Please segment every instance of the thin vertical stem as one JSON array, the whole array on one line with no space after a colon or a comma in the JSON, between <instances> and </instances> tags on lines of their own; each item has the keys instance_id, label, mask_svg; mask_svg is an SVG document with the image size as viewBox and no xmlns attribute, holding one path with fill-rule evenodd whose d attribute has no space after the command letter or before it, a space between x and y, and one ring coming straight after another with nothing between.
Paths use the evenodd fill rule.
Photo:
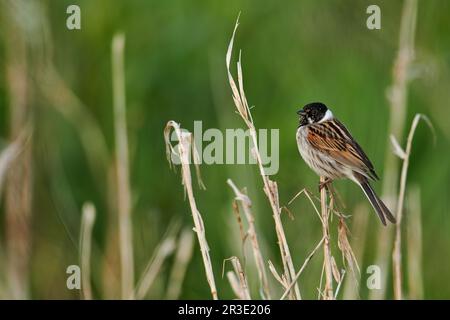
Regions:
<instances>
[{"instance_id":1,"label":"thin vertical stem","mask_svg":"<svg viewBox=\"0 0 450 320\"><path fill-rule=\"evenodd\" d=\"M423 276L422 263L423 259L422 240L421 204L421 194L419 186L415 186L409 190L407 200L408 198L408 205L407 236L407 245L408 259L407 263L408 267L408 282L409 294L408 298L411 299L419 300L423 299L424 290L423 289Z\"/></svg>"},{"instance_id":2,"label":"thin vertical stem","mask_svg":"<svg viewBox=\"0 0 450 320\"><path fill-rule=\"evenodd\" d=\"M260 283L261 290L263 294L264 299L270 299L271 295L270 296L269 286L264 263L256 231L253 214L251 210L252 203L249 197L238 189L231 179L228 179L227 182L233 190L236 196L236 200L238 200L242 203L242 207L248 224L248 233L252 246L253 253Z\"/></svg>"},{"instance_id":3,"label":"thin vertical stem","mask_svg":"<svg viewBox=\"0 0 450 320\"><path fill-rule=\"evenodd\" d=\"M91 272L90 263L92 243L92 232L96 213L95 208L92 203L87 203L83 205L82 214L81 228L80 239L80 254L82 277L82 291L84 299L90 300L92 299L91 276L90 277Z\"/></svg>"},{"instance_id":4,"label":"thin vertical stem","mask_svg":"<svg viewBox=\"0 0 450 320\"><path fill-rule=\"evenodd\" d=\"M169 278L169 282L167 290L166 298L170 300L174 300L179 298L179 297L189 262L192 257L194 245L194 236L192 232L188 227L182 231L177 244L177 250L171 273Z\"/></svg>"},{"instance_id":5,"label":"thin vertical stem","mask_svg":"<svg viewBox=\"0 0 450 320\"><path fill-rule=\"evenodd\" d=\"M401 247L402 243L401 238L401 231L403 216L403 209L405 196L407 175L409 163L409 159L411 152L414 133L421 118L429 125L431 129L433 128L428 118L420 114L417 114L414 119L408 136L401 174L400 184L400 188L396 213L396 217L397 221L394 247L393 254L394 286L394 296L396 300L400 300L403 298L402 289L402 278L401 261L402 263Z\"/></svg>"},{"instance_id":6,"label":"thin vertical stem","mask_svg":"<svg viewBox=\"0 0 450 320\"><path fill-rule=\"evenodd\" d=\"M320 196L321 202L321 208L322 228L324 240L323 244L324 254L325 278L324 298L327 300L331 300L334 299L333 286L332 261L331 260L330 238L329 223L329 212L327 204L327 192L326 187L322 187ZM325 177L320 177L320 182L325 183L326 179Z\"/></svg>"},{"instance_id":7,"label":"thin vertical stem","mask_svg":"<svg viewBox=\"0 0 450 320\"><path fill-rule=\"evenodd\" d=\"M124 56L125 36L122 34L118 34L113 37L112 48L113 91L116 149L117 198L118 204L119 226L119 234L121 269L122 297L124 299L133 298L134 274L134 269L132 237L130 194L129 175L128 150L128 144L126 118L125 78L124 71Z\"/></svg>"},{"instance_id":8,"label":"thin vertical stem","mask_svg":"<svg viewBox=\"0 0 450 320\"><path fill-rule=\"evenodd\" d=\"M207 242L204 224L200 211L198 210L192 186L192 179L190 167L190 155L191 151L195 161L196 155L196 149L194 145L193 146L194 140L191 133L186 131L182 131L179 125L173 121L168 121L164 130L164 135L166 146L167 159L172 167L172 155L178 155L181 163L182 183L184 185L188 198L196 233L201 252L207 280L211 290L211 294L214 300L218 300L218 295L213 272L211 260L209 253L209 246ZM174 130L179 142L176 150L170 143L170 134L172 129ZM197 178L200 186L204 188L203 184L200 177L200 173L198 167L198 162L194 161L196 168Z\"/></svg>"},{"instance_id":9,"label":"thin vertical stem","mask_svg":"<svg viewBox=\"0 0 450 320\"><path fill-rule=\"evenodd\" d=\"M32 212L32 149L33 139L31 134L28 140L9 167L6 175L5 188L5 213L6 271L6 276L9 288L9 299L27 299L29 295L29 264L31 244L31 228L30 224ZM5 34L5 54L4 58L6 75L5 85L9 103L9 141L17 141L27 126L32 133L32 116L30 99L33 93L30 86L29 71L32 66L27 57L30 53L31 49L27 42L27 33L20 24L21 18L20 8L29 9L26 3L19 2L17 6L13 6L8 2L2 2L0 14L4 21Z\"/></svg>"},{"instance_id":10,"label":"thin vertical stem","mask_svg":"<svg viewBox=\"0 0 450 320\"><path fill-rule=\"evenodd\" d=\"M407 110L408 72L411 63L414 57L414 48L417 11L417 0L405 0L403 4L399 35L398 50L392 72L392 84L388 89L388 101L390 105L390 119L388 132L392 134L398 141L402 141ZM376 257L376 262L382 270L381 286L380 290L371 290L370 295L370 299L382 299L385 297L388 274L389 262L389 255L393 240L393 233L391 228L382 228L379 232L377 241L378 245ZM399 170L398 161L392 152L388 143L385 158L382 193L388 206L393 207L396 205L396 197L398 193L398 180Z\"/></svg>"}]
</instances>

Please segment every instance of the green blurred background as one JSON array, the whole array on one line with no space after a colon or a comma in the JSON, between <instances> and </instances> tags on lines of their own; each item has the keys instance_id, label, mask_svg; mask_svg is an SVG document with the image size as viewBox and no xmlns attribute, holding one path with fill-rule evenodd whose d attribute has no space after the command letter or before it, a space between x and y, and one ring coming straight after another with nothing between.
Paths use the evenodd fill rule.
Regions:
<instances>
[{"instance_id":1,"label":"green blurred background","mask_svg":"<svg viewBox=\"0 0 450 320\"><path fill-rule=\"evenodd\" d=\"M180 180L180 171L172 172L166 160L163 132L167 120L174 120L190 131L195 120L203 120L203 128L243 128L243 122L235 112L225 68L225 55L237 15L241 12L240 24L235 41L236 50L241 48L246 90L256 128L280 128L280 170L272 179L278 182L281 204L285 205L303 187L317 193L318 178L300 159L295 140L298 108L311 101L324 101L359 141L382 177L389 140L389 103L385 95L392 82L392 68L397 52L403 1L225 1L92 1L1 1L0 58L0 118L1 144L4 148L16 135L20 122L15 115L19 105L33 129L28 160L28 175L20 181L30 183L25 195L29 202L29 209L15 209L14 194L23 188L6 180L2 189L11 199L2 194L1 227L1 297L10 297L8 241L24 241L26 246L23 270L26 287L23 298L80 298L79 291L66 289L66 266L78 263L78 243L82 204L90 200L98 210L93 236L92 279L94 298L120 298L120 268L117 241L117 218L114 171L114 126L111 57L111 41L116 32L123 31L126 37L125 66L134 252L136 277L141 274L171 221L179 219L183 226L192 227L192 219ZM419 205L421 217L422 238L413 233L409 235L423 245L422 272L424 298L450 298L450 233L449 200L450 160L450 128L448 112L450 97L450 1L431 0L418 2L415 58L411 67L406 118L402 146L415 113L423 113L429 117L436 129L436 144L429 129L421 124L417 130L410 161L405 216L405 249L408 244L408 206ZM238 226L232 208L233 195L225 180L230 177L239 187L246 187L251 198L265 260L270 259L280 271L281 265L270 206L262 190L262 182L255 165L214 165L200 167L207 190L194 190L204 222L220 298L234 298L226 277L222 277L223 260L235 255L243 259ZM299 267L321 237L321 226L310 204L302 196L289 207L295 219L282 215L295 266ZM382 227L358 188L352 182L338 181L336 185L350 215L358 207L368 217L363 246L350 236L352 244L361 248L362 256L359 262L362 272L360 299L371 296L365 286L366 266L376 264L377 238ZM197 240L179 298L210 299ZM323 257L318 253L300 279L303 297L316 299ZM164 298L173 260L169 256L146 298ZM73 3L81 7L81 30L68 30L66 8ZM381 7L381 30L368 30L366 9L372 3ZM8 209L11 214L23 212L29 228L9 230ZM251 251L246 249L249 279L254 297L258 297L257 277L251 265ZM385 298L392 298L391 269L389 265L383 272L388 273ZM404 253L405 295L409 293L407 249ZM273 277L269 275L276 297L282 293ZM26 88L10 85L21 76ZM340 254L334 241L332 250L341 265ZM382 183L376 183L375 188L381 193Z\"/></svg>"}]
</instances>

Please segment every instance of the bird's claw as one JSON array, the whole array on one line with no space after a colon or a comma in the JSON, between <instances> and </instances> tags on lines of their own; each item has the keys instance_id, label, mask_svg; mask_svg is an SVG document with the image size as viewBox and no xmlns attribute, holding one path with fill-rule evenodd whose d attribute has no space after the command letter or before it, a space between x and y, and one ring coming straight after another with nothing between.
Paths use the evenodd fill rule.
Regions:
<instances>
[{"instance_id":1,"label":"bird's claw","mask_svg":"<svg viewBox=\"0 0 450 320\"><path fill-rule=\"evenodd\" d=\"M332 179L326 178L325 181L321 182L320 181L318 186L319 194L324 187L327 191L330 191L328 186L332 181Z\"/></svg>"}]
</instances>

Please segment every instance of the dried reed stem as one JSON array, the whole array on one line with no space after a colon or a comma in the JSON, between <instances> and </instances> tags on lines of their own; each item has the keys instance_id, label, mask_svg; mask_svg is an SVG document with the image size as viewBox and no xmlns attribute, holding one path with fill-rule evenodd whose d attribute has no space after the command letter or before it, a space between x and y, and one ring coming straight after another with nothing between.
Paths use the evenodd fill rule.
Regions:
<instances>
[{"instance_id":1,"label":"dried reed stem","mask_svg":"<svg viewBox=\"0 0 450 320\"><path fill-rule=\"evenodd\" d=\"M322 224L322 218L320 213L316 205L313 200L309 191L305 188L304 188L296 194L288 203L289 206L296 198L298 198L303 193L312 205L316 214L321 222Z\"/></svg>"},{"instance_id":2,"label":"dried reed stem","mask_svg":"<svg viewBox=\"0 0 450 320\"><path fill-rule=\"evenodd\" d=\"M331 254L330 243L329 218L329 212L327 202L327 191L325 187L323 187L320 194L321 204L321 213L322 229L324 241L323 240L325 275L325 281L324 296L323 296L325 300L330 300L334 299L333 288L332 258ZM321 176L319 181L325 184L326 178Z\"/></svg>"},{"instance_id":3,"label":"dried reed stem","mask_svg":"<svg viewBox=\"0 0 450 320\"><path fill-rule=\"evenodd\" d=\"M188 265L189 261L191 260L193 251L194 243L194 239L193 235L192 230L187 228L182 231L177 244L177 249L171 273L169 278L169 282L167 291L166 298L170 300L174 300L178 299L180 294L183 282Z\"/></svg>"},{"instance_id":4,"label":"dried reed stem","mask_svg":"<svg viewBox=\"0 0 450 320\"><path fill-rule=\"evenodd\" d=\"M322 245L325 239L325 237L323 237L316 246L310 254L305 260L301 267L295 276L293 280L285 290L285 291L281 297L280 300L283 300L287 295L290 291L293 286L297 281L300 276L306 267L309 262Z\"/></svg>"},{"instance_id":5,"label":"dried reed stem","mask_svg":"<svg viewBox=\"0 0 450 320\"><path fill-rule=\"evenodd\" d=\"M340 281L338 283L335 293L335 298L337 298L339 294L342 284L344 281L346 273L346 271L344 268L342 271L342 274L340 274Z\"/></svg>"},{"instance_id":6,"label":"dried reed stem","mask_svg":"<svg viewBox=\"0 0 450 320\"><path fill-rule=\"evenodd\" d=\"M29 141L11 163L6 175L4 200L5 220L4 231L5 229L6 275L9 288L9 299L27 299L29 295L29 262L32 237L30 224L32 211L32 152L33 140L31 136ZM23 13L20 9L30 9L28 2L2 2L0 13L3 23L5 39L4 47L5 51L5 91L8 98L8 105L9 141L16 141L27 126L32 133L33 112L31 108L32 104L33 93L30 89L30 77L29 73L33 66L28 58L32 53L32 49L29 44L27 31L23 24Z\"/></svg>"},{"instance_id":7,"label":"dried reed stem","mask_svg":"<svg viewBox=\"0 0 450 320\"><path fill-rule=\"evenodd\" d=\"M229 282L233 292L237 298L237 299L244 300L244 299L241 295L241 290L239 282L235 272L231 271L228 271L226 274L227 278Z\"/></svg>"},{"instance_id":8,"label":"dried reed stem","mask_svg":"<svg viewBox=\"0 0 450 320\"><path fill-rule=\"evenodd\" d=\"M406 186L407 175L409 163L409 158L411 153L412 143L415 131L420 120L422 119L432 128L431 123L425 115L417 114L414 118L408 135L406 149L404 152L397 152L398 155L402 157L403 162L400 181L400 188L396 211L396 218L397 220L395 238L394 248L392 257L393 259L394 296L396 300L401 300L403 297L402 289L401 250L401 231L403 215L403 210ZM397 150L399 147L397 143Z\"/></svg>"},{"instance_id":9,"label":"dried reed stem","mask_svg":"<svg viewBox=\"0 0 450 320\"><path fill-rule=\"evenodd\" d=\"M242 206L248 226L247 232L249 236L251 241L253 254L258 273L260 284L260 288L262 291L264 299L271 299L268 281L263 259L258 240L255 226L254 221L254 217L251 208L252 204L250 198L245 194L238 189L231 179L227 180L228 185L232 188L235 194L237 200L241 202Z\"/></svg>"},{"instance_id":10,"label":"dried reed stem","mask_svg":"<svg viewBox=\"0 0 450 320\"><path fill-rule=\"evenodd\" d=\"M334 202L334 192L331 184L327 184L331 195L329 204L329 208L327 208L327 204L326 193L324 201L321 189L321 199L317 198L321 203L321 211L320 213L312 198L310 192L305 189L303 189L299 192L289 201L288 206L303 193L310 202L319 218L323 227L325 226L328 231L328 237L329 235L329 220L331 212L339 216L338 231L338 240L337 245L342 254L343 257L353 274L355 279L360 275L360 271L356 257L348 239L348 228L345 222L345 217L333 208ZM338 268L335 260L333 256L332 257L324 260L323 268L319 287L321 288L322 285L323 275L327 269L324 267L331 265L331 273L340 288L346 271L344 269L342 275ZM319 292L319 299L321 296L325 298L329 296L325 293ZM325 241L326 237L324 232L324 251L325 249ZM335 299L338 293L337 289L333 299ZM322 184L325 180L321 177L321 182ZM324 212L327 212L327 217L324 216ZM330 263L325 263L325 261L330 261ZM331 251L327 250L331 254Z\"/></svg>"},{"instance_id":11,"label":"dried reed stem","mask_svg":"<svg viewBox=\"0 0 450 320\"><path fill-rule=\"evenodd\" d=\"M390 119L388 132L393 134L398 141L402 141L407 110L408 74L410 69L410 65L414 58L414 42L416 25L417 9L417 0L405 0L403 5L399 37L399 49L393 67L393 80L392 84L388 89L388 99L390 106ZM378 245L376 257L376 262L380 267L383 272L381 274L381 286L380 290L370 290L370 299L384 299L386 291L386 284L388 275L389 257L393 239L393 233L391 228L380 228L377 241ZM392 153L388 143L385 158L382 193L388 206L391 207L396 207L396 202L395 198L398 194L398 174L399 172L398 161Z\"/></svg>"},{"instance_id":12,"label":"dried reed stem","mask_svg":"<svg viewBox=\"0 0 450 320\"><path fill-rule=\"evenodd\" d=\"M282 285L284 289L286 289L288 288L288 284L285 279L284 275L280 276L276 270L276 269L272 262L269 259L268 264L269 270L277 281ZM289 292L291 291L290 289Z\"/></svg>"},{"instance_id":13,"label":"dried reed stem","mask_svg":"<svg viewBox=\"0 0 450 320\"><path fill-rule=\"evenodd\" d=\"M128 145L126 117L126 103L125 86L124 63L124 54L125 38L124 34L116 34L113 39L112 44L112 60L113 82L114 122L115 128L117 189L117 194L119 222L119 240L121 264L121 273L122 299L132 298L134 283L134 267L132 237L131 206L131 194L129 180Z\"/></svg>"},{"instance_id":14,"label":"dried reed stem","mask_svg":"<svg viewBox=\"0 0 450 320\"><path fill-rule=\"evenodd\" d=\"M408 277L409 299L419 300L423 299L423 282L422 259L422 233L421 210L421 195L419 186L413 186L408 193L408 204L407 235Z\"/></svg>"},{"instance_id":15,"label":"dried reed stem","mask_svg":"<svg viewBox=\"0 0 450 320\"><path fill-rule=\"evenodd\" d=\"M258 147L258 143L256 130L247 100L245 95L243 83L243 76L241 64L241 55L239 55L239 59L237 63L238 82L237 86L230 70L230 65L233 48L233 44L236 31L239 24L239 17L238 17L228 48L226 56L226 64L229 83L232 90L233 100L239 114L245 123L249 130L254 152L260 173L264 186L264 191L269 201L272 211L275 224L276 232L284 270L284 276L289 284L295 276L295 270L283 227L280 216L281 210L279 204L277 184L268 177L265 173ZM296 284L290 298L302 299L298 284Z\"/></svg>"},{"instance_id":16,"label":"dried reed stem","mask_svg":"<svg viewBox=\"0 0 450 320\"><path fill-rule=\"evenodd\" d=\"M399 37L399 48L393 68L393 82L391 86L388 90L388 98L390 105L390 118L389 131L398 141L402 141L406 117L407 103L407 86L409 82L409 72L411 63L414 58L414 46L417 12L417 0L404 0ZM397 161L388 148L386 158L383 191L390 192L391 195L396 194L398 170Z\"/></svg>"},{"instance_id":17,"label":"dried reed stem","mask_svg":"<svg viewBox=\"0 0 450 320\"><path fill-rule=\"evenodd\" d=\"M82 210L82 216L80 234L80 256L81 264L82 292L84 299L90 300L92 299L91 276L90 260L91 256L92 240L92 234L93 226L95 221L96 211L94 205L91 203L84 203Z\"/></svg>"},{"instance_id":18,"label":"dried reed stem","mask_svg":"<svg viewBox=\"0 0 450 320\"><path fill-rule=\"evenodd\" d=\"M181 131L179 124L173 121L169 121L164 130L164 134L166 146L166 154L170 165L172 165L172 155L178 155L181 161L182 175L182 183L188 196L190 206L195 227L194 230L196 232L200 247L204 266L208 283L210 287L213 299L218 299L217 289L216 288L209 250L209 247L206 239L205 230L202 217L197 207L192 186L192 180L190 168L190 152L192 148L194 158L198 156L194 144L194 140L191 133L186 131ZM170 134L172 129L174 130L179 142L176 149L170 144ZM199 184L204 187L200 177L198 168L196 164L196 171ZM194 161L195 164L199 162Z\"/></svg>"},{"instance_id":19,"label":"dried reed stem","mask_svg":"<svg viewBox=\"0 0 450 320\"><path fill-rule=\"evenodd\" d=\"M239 260L236 256L230 258L234 271L235 277L231 276L228 271L227 275L233 290L241 300L251 300L250 292L249 291L247 279L241 264Z\"/></svg>"}]
</instances>

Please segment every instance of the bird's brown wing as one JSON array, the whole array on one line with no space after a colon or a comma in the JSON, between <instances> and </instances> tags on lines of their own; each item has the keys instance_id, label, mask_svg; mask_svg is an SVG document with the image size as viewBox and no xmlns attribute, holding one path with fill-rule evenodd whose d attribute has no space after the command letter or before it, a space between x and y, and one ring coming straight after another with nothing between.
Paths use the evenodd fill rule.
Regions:
<instances>
[{"instance_id":1,"label":"bird's brown wing","mask_svg":"<svg viewBox=\"0 0 450 320\"><path fill-rule=\"evenodd\" d=\"M309 126L307 138L310 144L317 149L327 154L343 165L347 166L369 178L376 180L379 179L375 172L372 164L360 146L353 138L347 129L337 120L333 119L334 120L314 124Z\"/></svg>"}]
</instances>

